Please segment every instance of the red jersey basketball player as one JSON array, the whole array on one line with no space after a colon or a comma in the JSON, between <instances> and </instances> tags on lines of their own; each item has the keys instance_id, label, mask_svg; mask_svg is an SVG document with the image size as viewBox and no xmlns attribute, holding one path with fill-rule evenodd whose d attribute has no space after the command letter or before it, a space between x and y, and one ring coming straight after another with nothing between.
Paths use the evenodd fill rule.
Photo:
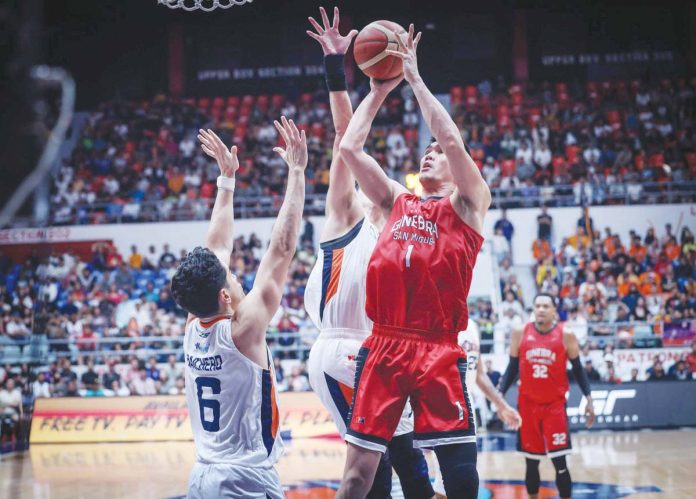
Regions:
<instances>
[{"instance_id":1,"label":"red jersey basketball player","mask_svg":"<svg viewBox=\"0 0 696 499\"><path fill-rule=\"evenodd\" d=\"M476 497L478 488L475 426L465 382L467 367L466 354L457 343L457 332L466 329L468 319L467 300L474 264L483 241L482 232L483 220L490 204L490 191L466 149L459 130L447 112L428 89L418 73L416 51L420 35L415 36L412 24L407 34L398 35L400 51L388 51L403 60L405 78L412 88L424 117L436 141L427 148L419 166L424 198L410 194L405 187L389 179L377 162L362 150L372 123L387 94L399 84L400 78L384 82L372 81L370 92L355 111L340 145L340 151L367 197L382 209L388 220L370 260L366 282L366 311L373 324L372 335L366 339L358 355L354 396L346 438L349 445L343 480L337 498L365 498L381 456L393 434L405 403L409 396L414 414L414 442L417 447L435 447L448 496L454 498Z\"/></svg>"},{"instance_id":2,"label":"red jersey basketball player","mask_svg":"<svg viewBox=\"0 0 696 499\"><path fill-rule=\"evenodd\" d=\"M565 457L572 450L566 412L566 394L568 387L566 364L570 360L574 375L587 401L585 411L587 428L594 422L594 412L587 375L580 362L579 355L580 349L574 333L564 329L562 323L558 323L555 298L547 294L538 294L534 301L534 321L512 332L509 363L501 383L501 390L504 394L514 382L519 370L520 378L518 408L523 421L518 434L518 450L526 456L526 472L525 481L528 493L533 499L538 497L540 480L539 463L542 456L547 455L551 458L556 470L556 481L560 497L567 498L571 496L572 484Z\"/></svg>"}]
</instances>

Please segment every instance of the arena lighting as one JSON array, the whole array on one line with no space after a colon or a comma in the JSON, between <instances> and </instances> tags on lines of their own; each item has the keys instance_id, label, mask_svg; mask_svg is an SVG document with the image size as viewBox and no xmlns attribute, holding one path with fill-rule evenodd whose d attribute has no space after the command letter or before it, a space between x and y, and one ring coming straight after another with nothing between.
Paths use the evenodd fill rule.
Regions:
<instances>
[{"instance_id":1,"label":"arena lighting","mask_svg":"<svg viewBox=\"0 0 696 499\"><path fill-rule=\"evenodd\" d=\"M210 12L218 8L225 9L235 6L240 6L246 3L252 3L252 0L158 0L158 5L164 5L172 9L176 9L180 8L187 11L201 10L205 12Z\"/></svg>"}]
</instances>

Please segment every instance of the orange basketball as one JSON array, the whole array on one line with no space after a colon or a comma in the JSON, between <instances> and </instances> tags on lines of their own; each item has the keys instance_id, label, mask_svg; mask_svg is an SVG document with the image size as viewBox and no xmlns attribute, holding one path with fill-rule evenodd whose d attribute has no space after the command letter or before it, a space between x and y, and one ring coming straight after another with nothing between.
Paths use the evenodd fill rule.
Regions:
<instances>
[{"instance_id":1,"label":"orange basketball","mask_svg":"<svg viewBox=\"0 0 696 499\"><path fill-rule=\"evenodd\" d=\"M398 42L394 32L405 33L405 29L395 22L383 20L375 21L364 27L356 37L353 50L355 60L359 68L368 76L380 80L388 80L396 77L403 72L403 65L401 59L395 56L386 54L385 49L398 50Z\"/></svg>"}]
</instances>

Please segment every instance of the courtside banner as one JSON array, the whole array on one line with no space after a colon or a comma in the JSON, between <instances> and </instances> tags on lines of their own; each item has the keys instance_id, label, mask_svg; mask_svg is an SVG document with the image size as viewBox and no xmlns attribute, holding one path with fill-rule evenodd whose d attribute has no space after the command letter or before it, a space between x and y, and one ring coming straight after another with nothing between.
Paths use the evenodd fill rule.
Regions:
<instances>
[{"instance_id":1,"label":"courtside banner","mask_svg":"<svg viewBox=\"0 0 696 499\"><path fill-rule=\"evenodd\" d=\"M591 430L626 429L691 427L696 426L696 381L653 381L618 384L592 384L592 396L596 419ZM584 413L587 402L576 384L571 384L567 404L567 415L571 430L586 430ZM513 386L505 397L511 405L517 406L517 387Z\"/></svg>"},{"instance_id":2,"label":"courtside banner","mask_svg":"<svg viewBox=\"0 0 696 499\"><path fill-rule=\"evenodd\" d=\"M192 441L192 436L185 396L162 396L140 397L125 397L54 398L37 400L34 408L30 440L31 444L48 443L123 442L142 441ZM284 437L297 438L326 437L338 437L335 426L329 414L313 392L303 393L281 393L279 401L282 433Z\"/></svg>"}]
</instances>

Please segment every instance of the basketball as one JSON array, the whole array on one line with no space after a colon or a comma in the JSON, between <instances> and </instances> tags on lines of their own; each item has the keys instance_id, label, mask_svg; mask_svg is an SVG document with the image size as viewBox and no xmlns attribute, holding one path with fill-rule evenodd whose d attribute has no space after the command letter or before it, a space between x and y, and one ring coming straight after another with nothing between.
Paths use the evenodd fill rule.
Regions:
<instances>
[{"instance_id":1,"label":"basketball","mask_svg":"<svg viewBox=\"0 0 696 499\"><path fill-rule=\"evenodd\" d=\"M371 23L364 27L356 37L354 45L354 57L358 66L367 76L380 80L388 80L396 77L404 71L402 61L398 57L386 54L384 50L398 50L398 42L394 32L405 33L404 28L398 24L387 20L379 20Z\"/></svg>"}]
</instances>

